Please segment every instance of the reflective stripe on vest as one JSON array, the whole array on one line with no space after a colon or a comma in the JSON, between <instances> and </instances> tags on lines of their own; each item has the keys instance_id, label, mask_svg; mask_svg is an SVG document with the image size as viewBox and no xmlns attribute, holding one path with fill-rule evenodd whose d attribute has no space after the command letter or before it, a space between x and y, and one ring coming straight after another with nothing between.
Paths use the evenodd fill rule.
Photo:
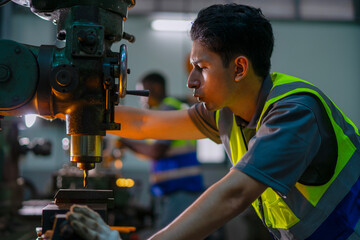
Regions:
<instances>
[{"instance_id":1,"label":"reflective stripe on vest","mask_svg":"<svg viewBox=\"0 0 360 240\"><path fill-rule=\"evenodd\" d=\"M359 146L359 131L355 126L335 105L330 99L313 85L303 80L293 77L278 73L271 74L273 85L257 125L257 130L260 128L261 120L269 107L277 101L292 94L303 93L308 93L320 100L328 115L336 136L338 147L338 158L334 174L327 184L319 186L309 186L297 183L286 198L282 198L274 191L270 188L266 189L261 196L264 213L264 221L269 228L273 230L275 236L289 239L294 238L299 239L312 238L312 234L319 236L331 232L329 239L339 239L338 236L344 236L344 231L353 234L355 227L358 223L360 215L360 203L355 202L359 194L359 189L356 187L358 183L360 164L360 159L358 150ZM230 141L231 149L243 149L241 141ZM232 127L231 139L236 139L240 131L240 127ZM235 151L230 155L234 164L243 156ZM258 199L252 204L260 218L259 202ZM332 227L336 218L339 224L344 228ZM348 205L356 207L352 212L347 210Z\"/></svg>"},{"instance_id":2,"label":"reflective stripe on vest","mask_svg":"<svg viewBox=\"0 0 360 240\"><path fill-rule=\"evenodd\" d=\"M231 132L230 141L230 152L232 164L235 165L238 160L247 152L246 145L242 134L241 131L233 131ZM236 123L235 119L235 115L233 115L232 118L232 129L236 129L239 128ZM218 126L219 120L219 113L220 109L215 112L216 123L218 130L219 128L219 124Z\"/></svg>"}]
</instances>

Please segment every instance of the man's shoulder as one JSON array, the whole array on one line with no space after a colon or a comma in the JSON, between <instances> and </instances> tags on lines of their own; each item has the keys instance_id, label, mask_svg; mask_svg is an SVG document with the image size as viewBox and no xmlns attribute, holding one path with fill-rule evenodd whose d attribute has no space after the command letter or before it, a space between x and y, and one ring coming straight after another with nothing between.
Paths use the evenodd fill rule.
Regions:
<instances>
[{"instance_id":1,"label":"man's shoulder","mask_svg":"<svg viewBox=\"0 0 360 240\"><path fill-rule=\"evenodd\" d=\"M321 104L319 100L316 96L309 93L298 93L296 94L290 95L281 99L274 103L274 106L277 106L285 104L297 105L301 106L306 107L313 111L317 109L321 106Z\"/></svg>"}]
</instances>

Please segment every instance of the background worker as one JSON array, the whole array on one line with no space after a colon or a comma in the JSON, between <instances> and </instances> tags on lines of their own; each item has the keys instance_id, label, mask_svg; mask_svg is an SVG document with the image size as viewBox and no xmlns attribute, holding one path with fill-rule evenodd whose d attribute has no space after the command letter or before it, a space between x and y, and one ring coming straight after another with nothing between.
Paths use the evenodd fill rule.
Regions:
<instances>
[{"instance_id":1,"label":"background worker","mask_svg":"<svg viewBox=\"0 0 360 240\"><path fill-rule=\"evenodd\" d=\"M156 228L159 229L164 227L174 219L199 197L204 190L203 179L201 173L201 167L196 155L196 140L153 140L139 141L123 138L118 140L126 147L137 153L146 156L151 162L151 170L150 174L151 192L155 198ZM141 103L144 108L154 109L168 111L189 108L186 104L173 97L166 96L166 81L163 75L157 72L151 72L144 76L140 81L138 85L138 89L151 91L149 97L141 97Z\"/></svg>"},{"instance_id":2,"label":"background worker","mask_svg":"<svg viewBox=\"0 0 360 240\"><path fill-rule=\"evenodd\" d=\"M245 5L227 4L225 5L214 5L200 11L192 26L190 34L193 41L191 61L194 67L188 78L188 87L194 89L194 96L201 102L188 110L171 111L154 111L125 107L118 108L116 120L124 124L124 129L116 134L136 138L197 139L207 137L223 144L230 159L234 166L224 177L205 191L197 200L169 225L155 235L150 239L202 239L240 213L252 204L258 215L273 236L278 239L360 239L360 201L360 139L358 129L335 105L323 92L310 83L295 77L279 73L270 73L270 63L274 42L271 24L265 19L260 10ZM85 225L76 229L83 232Z\"/></svg>"}]
</instances>

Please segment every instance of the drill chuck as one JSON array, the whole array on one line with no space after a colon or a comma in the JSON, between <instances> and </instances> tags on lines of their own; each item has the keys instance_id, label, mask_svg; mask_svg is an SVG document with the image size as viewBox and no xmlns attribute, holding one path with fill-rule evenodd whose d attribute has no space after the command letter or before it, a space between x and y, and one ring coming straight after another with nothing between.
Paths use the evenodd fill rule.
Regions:
<instances>
[{"instance_id":1,"label":"drill chuck","mask_svg":"<svg viewBox=\"0 0 360 240\"><path fill-rule=\"evenodd\" d=\"M95 168L95 163L98 163L102 161L102 136L98 135L71 135L71 145L70 160L77 163L77 167L82 170L90 170Z\"/></svg>"}]
</instances>

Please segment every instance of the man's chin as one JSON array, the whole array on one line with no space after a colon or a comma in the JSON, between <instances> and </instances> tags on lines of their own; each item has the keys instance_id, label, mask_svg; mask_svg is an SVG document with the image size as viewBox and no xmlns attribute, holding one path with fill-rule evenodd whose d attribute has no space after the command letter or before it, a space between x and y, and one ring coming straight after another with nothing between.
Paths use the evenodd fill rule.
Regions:
<instances>
[{"instance_id":1,"label":"man's chin","mask_svg":"<svg viewBox=\"0 0 360 240\"><path fill-rule=\"evenodd\" d=\"M206 103L207 102L202 102L203 105L206 110L211 111L217 110L218 109L214 108L214 106L212 106Z\"/></svg>"}]
</instances>

